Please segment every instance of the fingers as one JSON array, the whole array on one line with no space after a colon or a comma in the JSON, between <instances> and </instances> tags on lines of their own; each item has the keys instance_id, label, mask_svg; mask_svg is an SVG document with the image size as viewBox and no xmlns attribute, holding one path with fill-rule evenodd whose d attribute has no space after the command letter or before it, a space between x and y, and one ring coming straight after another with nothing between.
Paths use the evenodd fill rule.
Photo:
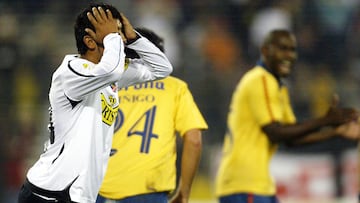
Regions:
<instances>
[{"instance_id":1,"label":"fingers","mask_svg":"<svg viewBox=\"0 0 360 203\"><path fill-rule=\"evenodd\" d=\"M351 122L344 124L340 126L337 128L337 132L343 136L344 137L350 139L356 140L360 138L360 125L356 122Z\"/></svg>"},{"instance_id":2,"label":"fingers","mask_svg":"<svg viewBox=\"0 0 360 203\"><path fill-rule=\"evenodd\" d=\"M129 22L129 21L123 13L120 13L122 19L122 23L125 25L131 24Z\"/></svg>"},{"instance_id":3,"label":"fingers","mask_svg":"<svg viewBox=\"0 0 360 203\"><path fill-rule=\"evenodd\" d=\"M113 16L110 10L108 8L106 11L106 14L109 19L113 19Z\"/></svg>"},{"instance_id":4,"label":"fingers","mask_svg":"<svg viewBox=\"0 0 360 203\"><path fill-rule=\"evenodd\" d=\"M93 38L97 37L96 36L95 32L92 30L88 28L86 28L85 31Z\"/></svg>"},{"instance_id":5,"label":"fingers","mask_svg":"<svg viewBox=\"0 0 360 203\"><path fill-rule=\"evenodd\" d=\"M94 29L86 28L85 30L96 42L101 43L106 35L110 33L117 33L118 31L118 20L113 18L113 16L110 10L110 9L103 10L105 9L101 7L93 7L90 12L87 13L87 16L90 22L94 27Z\"/></svg>"},{"instance_id":6,"label":"fingers","mask_svg":"<svg viewBox=\"0 0 360 203\"><path fill-rule=\"evenodd\" d=\"M348 131L350 136L349 137L353 139L359 139L360 129L358 124L354 122L350 123L349 126Z\"/></svg>"},{"instance_id":7,"label":"fingers","mask_svg":"<svg viewBox=\"0 0 360 203\"><path fill-rule=\"evenodd\" d=\"M105 12L102 7L95 8L97 7L93 7L92 10L92 12L88 12L87 15L90 22L95 26L97 24L101 24L108 20L114 19L113 18L111 11L108 8Z\"/></svg>"},{"instance_id":8,"label":"fingers","mask_svg":"<svg viewBox=\"0 0 360 203\"><path fill-rule=\"evenodd\" d=\"M107 15L102 7L98 7L99 19L99 21L103 21L108 19ZM94 12L94 7L93 10Z\"/></svg>"},{"instance_id":9,"label":"fingers","mask_svg":"<svg viewBox=\"0 0 360 203\"><path fill-rule=\"evenodd\" d=\"M122 23L121 21L123 28L124 34L127 39L127 40L131 40L137 37L137 36L135 32L133 27L129 21L123 13L120 13L122 19Z\"/></svg>"},{"instance_id":10,"label":"fingers","mask_svg":"<svg viewBox=\"0 0 360 203\"><path fill-rule=\"evenodd\" d=\"M104 10L100 7L97 8L93 7L92 10L92 12L96 21L96 23L100 23L103 22L102 15L101 17L100 10Z\"/></svg>"},{"instance_id":11,"label":"fingers","mask_svg":"<svg viewBox=\"0 0 360 203\"><path fill-rule=\"evenodd\" d=\"M97 21L96 20L91 12L87 12L87 16L89 20L91 23L92 25L93 23L93 25L97 23Z\"/></svg>"}]
</instances>

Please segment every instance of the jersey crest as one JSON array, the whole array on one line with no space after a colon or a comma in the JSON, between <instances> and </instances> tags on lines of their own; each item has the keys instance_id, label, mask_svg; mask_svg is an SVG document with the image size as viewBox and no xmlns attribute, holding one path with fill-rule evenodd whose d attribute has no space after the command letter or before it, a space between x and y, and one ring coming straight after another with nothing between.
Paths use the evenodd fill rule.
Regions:
<instances>
[{"instance_id":1,"label":"jersey crest","mask_svg":"<svg viewBox=\"0 0 360 203\"><path fill-rule=\"evenodd\" d=\"M89 64L85 63L83 63L83 68L86 69L89 67Z\"/></svg>"},{"instance_id":2,"label":"jersey crest","mask_svg":"<svg viewBox=\"0 0 360 203\"><path fill-rule=\"evenodd\" d=\"M111 94L108 98L108 101L106 98L104 95L105 94L101 94L102 112L102 120L105 124L110 125L111 125L115 122L118 110L118 105L114 107L114 106L116 103L116 98L114 98Z\"/></svg>"}]
</instances>

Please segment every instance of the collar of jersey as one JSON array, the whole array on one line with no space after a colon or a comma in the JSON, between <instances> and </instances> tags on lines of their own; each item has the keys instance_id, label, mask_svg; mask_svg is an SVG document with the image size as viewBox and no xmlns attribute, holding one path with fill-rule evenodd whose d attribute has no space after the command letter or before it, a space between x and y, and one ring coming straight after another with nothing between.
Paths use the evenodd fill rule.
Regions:
<instances>
[{"instance_id":1,"label":"collar of jersey","mask_svg":"<svg viewBox=\"0 0 360 203\"><path fill-rule=\"evenodd\" d=\"M285 85L284 84L281 79L282 78L278 77L275 73L274 75L274 72L268 68L264 62L260 59L260 60L257 61L256 65L261 67L264 68L264 69L275 77L279 84L279 86Z\"/></svg>"}]
</instances>

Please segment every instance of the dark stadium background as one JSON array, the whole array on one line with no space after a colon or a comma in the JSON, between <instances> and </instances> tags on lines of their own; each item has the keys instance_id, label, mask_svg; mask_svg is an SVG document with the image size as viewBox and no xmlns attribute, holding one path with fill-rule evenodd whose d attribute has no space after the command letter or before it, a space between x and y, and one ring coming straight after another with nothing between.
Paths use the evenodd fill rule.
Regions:
<instances>
[{"instance_id":1,"label":"dark stadium background","mask_svg":"<svg viewBox=\"0 0 360 203\"><path fill-rule=\"evenodd\" d=\"M214 176L219 155L225 129L226 116L232 91L242 74L254 65L258 58L258 46L264 33L273 28L288 28L294 31L298 40L299 61L288 83L292 93L291 99L299 121L305 118L319 116L325 112L333 93L340 95L341 106L353 106L359 108L360 96L359 92L360 80L360 2L356 0L163 0L113 0L104 2L113 4L128 17L134 26L144 26L155 30L165 38L165 49L175 68L173 74L187 81L195 99L209 124L209 130L204 133L204 149L202 161L193 191L193 199L199 201L214 201L213 188ZM48 136L46 131L48 102L47 97L51 75L66 53L76 53L72 27L74 19L78 11L90 2L83 0L72 1L68 0L0 0L0 170L0 202L9 203L16 202L16 195L28 168L37 158L42 150L42 144ZM357 160L356 151L357 143L340 139L334 139L323 143L294 149L281 146L278 154L288 156L296 160L298 156L312 157L323 156L330 157L331 169L331 182L334 186L327 198L329 202L345 199L355 200L357 193ZM352 166L344 166L344 154L352 154ZM344 169L350 167L352 183L350 189L343 177L350 177ZM310 196L306 197L309 202L314 197Z\"/></svg>"}]
</instances>

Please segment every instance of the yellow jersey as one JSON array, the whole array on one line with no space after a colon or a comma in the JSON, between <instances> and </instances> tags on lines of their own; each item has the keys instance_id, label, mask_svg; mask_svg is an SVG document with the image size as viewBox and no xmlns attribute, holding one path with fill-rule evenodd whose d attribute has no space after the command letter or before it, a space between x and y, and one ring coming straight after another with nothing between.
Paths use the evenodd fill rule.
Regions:
<instances>
[{"instance_id":1,"label":"yellow jersey","mask_svg":"<svg viewBox=\"0 0 360 203\"><path fill-rule=\"evenodd\" d=\"M115 127L115 133L113 138L112 151L112 155L109 160L108 167L99 194L104 197L110 199L120 199L131 196L155 192L173 191L176 186L176 132L183 136L188 130L195 129L204 130L208 128L207 124L198 108L186 83L179 79L171 76L164 79L135 85L119 90L119 111Z\"/></svg>"},{"instance_id":2,"label":"yellow jersey","mask_svg":"<svg viewBox=\"0 0 360 203\"><path fill-rule=\"evenodd\" d=\"M274 195L276 191L275 183L269 171L270 162L273 155L277 148L276 144L271 143L266 134L262 130L263 126L275 121L283 123L294 123L296 119L293 113L290 102L287 88L283 85L269 72L263 66L256 66L245 74L237 86L233 94L227 123L227 131L224 142L222 159L219 168L216 180L216 196L223 196L238 193L252 193L260 195Z\"/></svg>"}]
</instances>

